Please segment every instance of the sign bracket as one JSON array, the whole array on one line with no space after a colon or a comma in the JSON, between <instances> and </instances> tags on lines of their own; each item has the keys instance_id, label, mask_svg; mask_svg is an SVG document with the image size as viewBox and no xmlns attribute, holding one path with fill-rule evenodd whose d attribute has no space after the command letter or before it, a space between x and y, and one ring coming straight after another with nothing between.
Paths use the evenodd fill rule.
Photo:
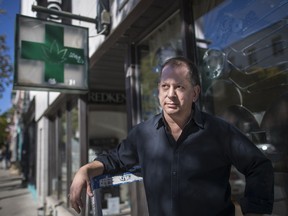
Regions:
<instances>
[{"instance_id":1,"label":"sign bracket","mask_svg":"<svg viewBox=\"0 0 288 216\"><path fill-rule=\"evenodd\" d=\"M96 18L92 18L83 16L77 15L64 11L60 11L52 9L49 9L45 7L34 5L32 5L32 11L35 12L40 12L53 15L56 15L63 18L67 18L74 19L87 22L96 24Z\"/></svg>"}]
</instances>

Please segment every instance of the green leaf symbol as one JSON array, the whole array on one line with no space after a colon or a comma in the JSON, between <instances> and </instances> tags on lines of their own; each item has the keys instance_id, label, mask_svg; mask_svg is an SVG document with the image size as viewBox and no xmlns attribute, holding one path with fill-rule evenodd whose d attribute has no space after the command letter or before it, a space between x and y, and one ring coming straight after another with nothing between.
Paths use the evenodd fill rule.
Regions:
<instances>
[{"instance_id":1,"label":"green leaf symbol","mask_svg":"<svg viewBox=\"0 0 288 216\"><path fill-rule=\"evenodd\" d=\"M56 40L54 40L50 46L51 47L46 46L42 46L42 49L45 57L47 61L48 61L52 63L59 64L65 62L67 58L65 58L66 54L68 49L65 48L60 50L59 47L59 46Z\"/></svg>"}]
</instances>

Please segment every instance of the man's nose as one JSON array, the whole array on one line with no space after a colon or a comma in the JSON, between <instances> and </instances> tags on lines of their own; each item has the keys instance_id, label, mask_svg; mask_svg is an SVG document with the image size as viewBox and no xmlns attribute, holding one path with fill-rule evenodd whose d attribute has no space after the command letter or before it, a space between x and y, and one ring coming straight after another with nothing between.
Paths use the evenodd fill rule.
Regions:
<instances>
[{"instance_id":1,"label":"man's nose","mask_svg":"<svg viewBox=\"0 0 288 216\"><path fill-rule=\"evenodd\" d=\"M174 87L170 87L167 93L167 96L170 97L175 97L176 96L175 89Z\"/></svg>"}]
</instances>

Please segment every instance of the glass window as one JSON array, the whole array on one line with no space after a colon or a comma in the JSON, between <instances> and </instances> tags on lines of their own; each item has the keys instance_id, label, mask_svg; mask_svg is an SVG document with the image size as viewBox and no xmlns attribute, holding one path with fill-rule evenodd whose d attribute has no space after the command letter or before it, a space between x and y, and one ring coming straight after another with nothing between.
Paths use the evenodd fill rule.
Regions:
<instances>
[{"instance_id":1,"label":"glass window","mask_svg":"<svg viewBox=\"0 0 288 216\"><path fill-rule=\"evenodd\" d=\"M60 183L60 195L59 199L65 202L67 202L67 157L67 150L66 152L67 144L67 115L66 111L64 112L63 112L60 118L60 130L59 143L58 147L59 151L60 171L61 169L60 178L61 176Z\"/></svg>"},{"instance_id":2,"label":"glass window","mask_svg":"<svg viewBox=\"0 0 288 216\"><path fill-rule=\"evenodd\" d=\"M49 127L50 134L49 136L50 140L49 147L49 194L53 196L56 199L64 202L67 207L69 205L67 196L69 191L69 187L75 174L80 167L80 159L81 149L79 141L80 134L79 125L79 111L77 103L69 103L74 105L71 110L61 110L60 106L58 112L62 114L55 116L55 119L50 122Z\"/></svg>"},{"instance_id":3,"label":"glass window","mask_svg":"<svg viewBox=\"0 0 288 216\"><path fill-rule=\"evenodd\" d=\"M71 182L74 177L75 173L77 172L80 167L80 145L79 138L80 134L79 125L78 106L75 106L71 111L72 134L71 141L71 180Z\"/></svg>"},{"instance_id":4,"label":"glass window","mask_svg":"<svg viewBox=\"0 0 288 216\"><path fill-rule=\"evenodd\" d=\"M127 134L126 127L127 129L126 121L127 117L125 112L109 111L115 109L115 106L105 106L107 111L99 111L101 110L90 111L89 114L88 127L90 128L89 135L89 139L88 160L93 161L97 156L101 154L109 151L114 148L118 145L119 141L125 138ZM102 210L103 216L116 215L131 215L131 203L130 184L122 184L122 185L110 187L102 188L99 191L99 197L101 200ZM89 204L89 216L93 214L91 205L91 201Z\"/></svg>"},{"instance_id":5,"label":"glass window","mask_svg":"<svg viewBox=\"0 0 288 216\"><path fill-rule=\"evenodd\" d=\"M273 55L277 55L284 54L285 46L286 41L282 40L282 39L280 35L274 38L272 38L272 39Z\"/></svg>"},{"instance_id":6,"label":"glass window","mask_svg":"<svg viewBox=\"0 0 288 216\"><path fill-rule=\"evenodd\" d=\"M179 55L183 55L183 51L182 47L180 17L178 12L168 19L140 43L138 47L140 51L140 59L141 81L141 99L142 119L144 120L149 118L150 116L160 112L161 110L158 101L158 90L157 86L158 82L158 78L161 64L166 60L171 57Z\"/></svg>"},{"instance_id":7,"label":"glass window","mask_svg":"<svg viewBox=\"0 0 288 216\"><path fill-rule=\"evenodd\" d=\"M49 169L51 178L49 183L50 185L50 194L57 198L58 198L58 175L58 167L57 160L58 162L57 153L58 155L57 146L57 138L56 138L58 133L57 132L57 119L53 121L52 121L50 125L50 130L48 131L51 131L50 135L51 140L50 145L49 151L50 149L49 156L50 161L49 165Z\"/></svg>"},{"instance_id":8,"label":"glass window","mask_svg":"<svg viewBox=\"0 0 288 216\"><path fill-rule=\"evenodd\" d=\"M206 0L202 1L193 1L193 11L195 23L197 53L202 81L202 92L203 110L223 118L236 126L253 141L258 148L273 162L275 173L275 199L273 215L286 215L288 211L288 184L288 136L287 132L288 124L288 70L287 57L288 51L286 46L288 37L287 19L288 1L270 0L257 1L217 0L211 1ZM237 201L243 194L245 186L245 179L233 167L230 180L232 189L232 194L237 207Z\"/></svg>"}]
</instances>

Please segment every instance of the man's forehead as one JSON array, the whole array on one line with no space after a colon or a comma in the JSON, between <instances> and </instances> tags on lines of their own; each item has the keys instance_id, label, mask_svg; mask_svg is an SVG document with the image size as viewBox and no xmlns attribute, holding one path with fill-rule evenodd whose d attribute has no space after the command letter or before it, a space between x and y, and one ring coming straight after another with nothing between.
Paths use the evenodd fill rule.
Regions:
<instances>
[{"instance_id":1,"label":"man's forehead","mask_svg":"<svg viewBox=\"0 0 288 216\"><path fill-rule=\"evenodd\" d=\"M169 83L167 82L172 83L180 84L182 83L189 82L188 79L189 81L188 77L189 78L187 75L177 76L170 76L167 74L168 75L163 75L163 73L160 79L160 83Z\"/></svg>"},{"instance_id":2,"label":"man's forehead","mask_svg":"<svg viewBox=\"0 0 288 216\"><path fill-rule=\"evenodd\" d=\"M187 78L188 75L189 77L189 70L185 65L176 67L170 66L170 68L169 65L168 65L164 67L162 71L160 79L165 79L170 77Z\"/></svg>"}]
</instances>

